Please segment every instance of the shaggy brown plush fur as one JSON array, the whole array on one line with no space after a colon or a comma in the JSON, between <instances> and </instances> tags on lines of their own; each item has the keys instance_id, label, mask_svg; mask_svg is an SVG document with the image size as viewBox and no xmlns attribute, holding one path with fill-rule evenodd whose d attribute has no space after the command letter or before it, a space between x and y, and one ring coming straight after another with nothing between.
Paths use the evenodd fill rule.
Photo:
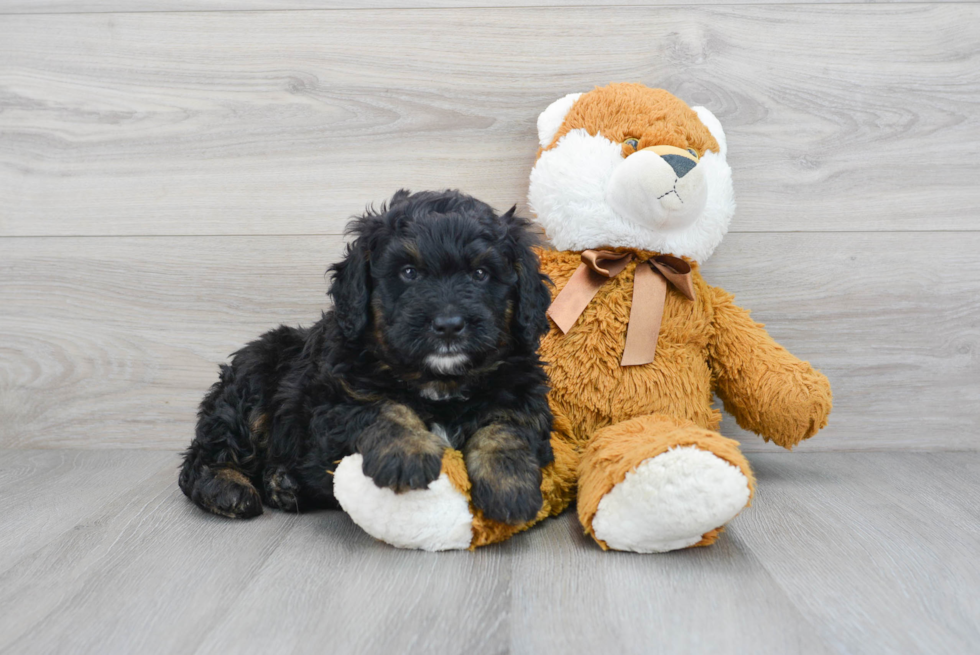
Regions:
<instances>
[{"instance_id":1,"label":"shaggy brown plush fur","mask_svg":"<svg viewBox=\"0 0 980 655\"><path fill-rule=\"evenodd\" d=\"M563 136L573 129L584 129L591 135L601 134L615 143L624 142L624 157L648 146L666 145L695 150L699 158L707 150L719 152L718 143L691 108L668 93L651 93L652 89L639 84L621 83L597 88L582 97L571 109L549 146L540 150L538 154L554 147ZM631 138L638 140L636 145L627 145L625 141Z\"/></svg>"},{"instance_id":2,"label":"shaggy brown plush fur","mask_svg":"<svg viewBox=\"0 0 980 655\"><path fill-rule=\"evenodd\" d=\"M716 391L739 424L788 449L814 434L826 424L831 407L830 385L824 376L783 349L722 290L706 284L696 263L691 261L697 300L690 302L672 287L668 290L655 362L640 366L620 367L632 299L633 278L636 266L634 261L619 275L605 283L567 336L554 327L542 340L540 354L547 363L552 389L548 398L556 420L551 442L556 460L545 469L542 490L544 505L536 520L562 512L577 496L580 518L587 533L592 534L591 520L602 497L640 463L674 446L695 445L738 467L755 487L751 471L736 442L716 433L722 416L711 405ZM554 281L553 298L561 291L581 261L579 252L539 251L543 271ZM514 528L479 519L474 522L474 546L499 541L534 523ZM721 527L706 534L698 546L713 543ZM641 262L658 253L633 251Z\"/></svg>"}]
</instances>

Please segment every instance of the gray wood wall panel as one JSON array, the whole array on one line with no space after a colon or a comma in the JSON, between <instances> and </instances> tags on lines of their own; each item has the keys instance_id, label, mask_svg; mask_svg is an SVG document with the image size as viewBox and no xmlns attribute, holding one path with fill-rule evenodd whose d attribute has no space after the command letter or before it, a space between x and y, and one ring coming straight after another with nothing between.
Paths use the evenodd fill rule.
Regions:
<instances>
[{"instance_id":1,"label":"gray wood wall panel","mask_svg":"<svg viewBox=\"0 0 980 655\"><path fill-rule=\"evenodd\" d=\"M980 6L973 3L887 5L552 8L395 11L252 12L37 15L5 16L0 26L0 235L333 234L350 213L404 185L413 188L459 186L501 207L523 203L528 172L535 155L534 118L551 100L608 81L637 80L671 89L692 103L710 106L728 128L740 207L735 231L976 230L980 192L979 30Z\"/></svg>"},{"instance_id":2,"label":"gray wood wall panel","mask_svg":"<svg viewBox=\"0 0 980 655\"><path fill-rule=\"evenodd\" d=\"M277 323L310 323L326 307L324 269L342 252L342 237L258 237L0 238L0 334L4 334L0 355L0 444L21 447L93 447L182 448L192 436L195 405L216 376L216 366L231 352ZM818 233L730 234L704 269L707 281L727 289L790 350L823 370L833 382L836 402L830 426L800 449L977 449L980 430L980 360L977 355L980 341L980 233ZM740 437L749 451L770 451L777 448L726 423L723 431Z\"/></svg>"},{"instance_id":3,"label":"gray wood wall panel","mask_svg":"<svg viewBox=\"0 0 980 655\"><path fill-rule=\"evenodd\" d=\"M873 2L878 0L745 0L637 0L382 0L289 0L282 2L273 0L24 0L3 0L0 4L0 14L65 13L157 12L244 11L371 9L469 8L501 8L583 6L601 8L625 6L768 4L808 4ZM882 0L886 2L915 2L919 0ZM959 0L937 0L941 2L955 2Z\"/></svg>"}]
</instances>

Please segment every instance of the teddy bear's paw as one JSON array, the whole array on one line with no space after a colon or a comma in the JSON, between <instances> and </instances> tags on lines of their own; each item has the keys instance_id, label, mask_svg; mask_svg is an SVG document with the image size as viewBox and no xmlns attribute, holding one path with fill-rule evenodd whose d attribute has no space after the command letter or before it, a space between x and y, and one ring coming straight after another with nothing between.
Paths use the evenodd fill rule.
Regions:
<instances>
[{"instance_id":1,"label":"teddy bear's paw","mask_svg":"<svg viewBox=\"0 0 980 655\"><path fill-rule=\"evenodd\" d=\"M436 551L469 548L472 540L472 516L467 498L453 486L444 471L425 489L412 490L397 494L391 489L378 487L371 478L363 474L363 460L360 453L343 458L334 473L334 496L356 524L372 536L395 547Z\"/></svg>"},{"instance_id":2,"label":"teddy bear's paw","mask_svg":"<svg viewBox=\"0 0 980 655\"><path fill-rule=\"evenodd\" d=\"M663 552L689 547L700 542L705 534L726 524L746 506L750 497L749 481L739 468L705 450L692 446L673 448L655 457L643 461L603 497L593 518L592 527L594 535L612 549L646 553Z\"/></svg>"}]
</instances>

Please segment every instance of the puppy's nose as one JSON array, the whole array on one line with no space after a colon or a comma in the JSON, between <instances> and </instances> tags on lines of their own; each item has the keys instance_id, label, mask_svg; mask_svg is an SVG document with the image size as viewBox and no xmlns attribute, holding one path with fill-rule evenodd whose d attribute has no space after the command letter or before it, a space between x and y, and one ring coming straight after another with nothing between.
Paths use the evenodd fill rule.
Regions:
<instances>
[{"instance_id":1,"label":"puppy's nose","mask_svg":"<svg viewBox=\"0 0 980 655\"><path fill-rule=\"evenodd\" d=\"M440 316L435 318L432 323L432 327L435 332L441 336L455 336L461 333L465 327L465 322L462 316L457 315L453 316Z\"/></svg>"}]
</instances>

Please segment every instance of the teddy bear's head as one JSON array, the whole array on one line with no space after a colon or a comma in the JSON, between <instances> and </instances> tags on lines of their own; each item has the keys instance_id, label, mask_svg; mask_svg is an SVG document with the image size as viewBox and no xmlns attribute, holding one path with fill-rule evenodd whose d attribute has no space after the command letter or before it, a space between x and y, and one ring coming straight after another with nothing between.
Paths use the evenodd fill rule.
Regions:
<instances>
[{"instance_id":1,"label":"teddy bear's head","mask_svg":"<svg viewBox=\"0 0 980 655\"><path fill-rule=\"evenodd\" d=\"M538 118L539 155L530 177L529 204L553 245L560 250L580 250L620 246L687 257L703 263L724 237L735 207L730 168L726 161L726 137L716 117L704 107L692 108L669 92L636 84L613 84L584 93L570 94L552 103Z\"/></svg>"}]
</instances>

